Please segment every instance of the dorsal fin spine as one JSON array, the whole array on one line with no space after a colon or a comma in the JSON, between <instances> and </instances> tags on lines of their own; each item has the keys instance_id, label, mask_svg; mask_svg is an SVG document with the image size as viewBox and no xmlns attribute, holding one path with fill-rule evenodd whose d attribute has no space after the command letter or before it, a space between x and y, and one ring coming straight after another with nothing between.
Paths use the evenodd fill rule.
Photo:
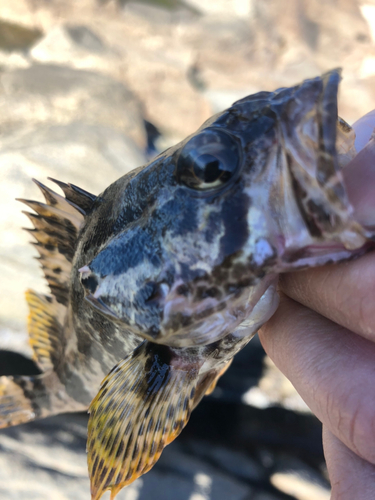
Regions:
<instances>
[{"instance_id":1,"label":"dorsal fin spine","mask_svg":"<svg viewBox=\"0 0 375 500\"><path fill-rule=\"evenodd\" d=\"M68 304L71 267L76 247L77 238L84 221L85 209L80 206L78 195L73 200L55 193L52 189L33 179L45 198L45 203L31 200L19 199L36 213L24 211L25 214L33 224L34 228L24 228L37 240L32 242L39 254L39 260L52 293L58 302L66 306ZM86 207L92 203L96 196L82 191L80 195ZM55 181L61 188L75 193L74 189L65 184Z\"/></svg>"},{"instance_id":2,"label":"dorsal fin spine","mask_svg":"<svg viewBox=\"0 0 375 500\"><path fill-rule=\"evenodd\" d=\"M39 188L41 190L46 201L50 205L56 205L59 201L63 201L64 203L68 203L72 208L79 212L83 215L86 215L86 212L79 206L71 201L67 198L61 196L43 184L37 180L33 178L32 180Z\"/></svg>"},{"instance_id":3,"label":"dorsal fin spine","mask_svg":"<svg viewBox=\"0 0 375 500\"><path fill-rule=\"evenodd\" d=\"M79 207L86 214L91 208L94 202L97 198L96 196L72 184L67 184L61 181L49 177L48 179L57 184L64 193L66 200L71 203Z\"/></svg>"}]
</instances>

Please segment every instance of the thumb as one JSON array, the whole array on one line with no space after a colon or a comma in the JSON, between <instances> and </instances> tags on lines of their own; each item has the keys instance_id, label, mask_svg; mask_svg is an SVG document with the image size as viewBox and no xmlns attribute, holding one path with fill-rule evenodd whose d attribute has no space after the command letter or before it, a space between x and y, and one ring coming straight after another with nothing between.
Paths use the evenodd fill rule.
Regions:
<instances>
[{"instance_id":1,"label":"thumb","mask_svg":"<svg viewBox=\"0 0 375 500\"><path fill-rule=\"evenodd\" d=\"M353 126L356 133L356 147L359 152L356 156L343 170L344 181L349 199L354 209L355 218L363 225L370 228L375 226L375 137L373 137L373 131L375 127L375 110L362 117Z\"/></svg>"}]
</instances>

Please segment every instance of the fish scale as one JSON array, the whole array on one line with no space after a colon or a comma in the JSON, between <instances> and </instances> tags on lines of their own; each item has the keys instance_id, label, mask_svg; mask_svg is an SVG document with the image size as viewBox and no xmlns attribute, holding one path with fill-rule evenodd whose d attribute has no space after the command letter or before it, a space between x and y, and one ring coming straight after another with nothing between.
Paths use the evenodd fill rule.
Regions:
<instances>
[{"instance_id":1,"label":"fish scale","mask_svg":"<svg viewBox=\"0 0 375 500\"><path fill-rule=\"evenodd\" d=\"M92 500L98 500L107 489L112 497L155 464L165 446L176 438L205 394L210 394L238 351L245 347L261 325L278 309L277 280L280 273L357 257L372 248L375 236L354 219L340 171L355 155L354 132L337 114L337 92L341 72L334 70L297 86L248 96L208 120L196 133L159 155L148 164L125 175L97 196L73 185L53 180L63 191L63 197L37 181L47 203L23 200L35 213L26 213L35 228L28 231L35 237L40 262L52 294L45 295L29 290L26 295L30 310L28 329L35 360L44 373L33 377L0 377L0 426L13 425L61 412L89 410L87 451Z\"/></svg>"}]
</instances>

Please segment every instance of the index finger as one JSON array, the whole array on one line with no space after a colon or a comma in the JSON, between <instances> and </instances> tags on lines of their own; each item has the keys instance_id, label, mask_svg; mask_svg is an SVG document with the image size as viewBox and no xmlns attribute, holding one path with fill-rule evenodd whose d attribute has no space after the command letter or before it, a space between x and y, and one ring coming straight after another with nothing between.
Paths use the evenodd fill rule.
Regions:
<instances>
[{"instance_id":1,"label":"index finger","mask_svg":"<svg viewBox=\"0 0 375 500\"><path fill-rule=\"evenodd\" d=\"M370 340L375 342L375 253L372 252L354 261L293 273L286 274L280 276L280 289L289 297L312 309L340 325Z\"/></svg>"}]
</instances>

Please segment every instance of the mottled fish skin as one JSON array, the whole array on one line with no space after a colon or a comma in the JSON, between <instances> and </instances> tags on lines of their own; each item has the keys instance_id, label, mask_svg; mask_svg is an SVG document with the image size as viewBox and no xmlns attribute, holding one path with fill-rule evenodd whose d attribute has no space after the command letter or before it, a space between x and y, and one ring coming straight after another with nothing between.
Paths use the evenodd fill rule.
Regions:
<instances>
[{"instance_id":1,"label":"mottled fish skin","mask_svg":"<svg viewBox=\"0 0 375 500\"><path fill-rule=\"evenodd\" d=\"M195 134L159 155L152 162L125 175L97 197L75 186L55 181L64 192L65 198L39 183L47 204L23 200L37 214L27 213L34 226L32 233L52 296L28 291L30 340L36 360L44 373L38 377L0 377L0 428L63 411L89 410L88 460L93 500L98 500L109 488L112 500L120 489L153 467L165 446L178 436L201 397L211 392L237 352L247 344L260 326L271 317L278 305L277 276L282 272L353 258L370 249L375 236L355 221L347 198L340 169L355 155L353 130L337 116L337 90L341 74L336 70L293 87L249 96L208 120Z\"/></svg>"},{"instance_id":2,"label":"mottled fish skin","mask_svg":"<svg viewBox=\"0 0 375 500\"><path fill-rule=\"evenodd\" d=\"M119 179L98 197L82 231L75 258L74 269L85 268L80 278L88 300L117 324L150 341L176 347L185 347L209 344L234 331L249 314L272 280L281 272L349 257L355 249L361 248L369 235L353 218L341 177L336 150L338 71L333 71L320 78L306 81L299 86L270 93L262 92L236 102L231 108L211 118L192 136L161 154L147 166ZM205 183L198 178L201 160L203 175L213 176L213 181ZM79 272L73 272L74 289L79 290ZM225 171L220 179L215 181L215 167Z\"/></svg>"}]
</instances>

